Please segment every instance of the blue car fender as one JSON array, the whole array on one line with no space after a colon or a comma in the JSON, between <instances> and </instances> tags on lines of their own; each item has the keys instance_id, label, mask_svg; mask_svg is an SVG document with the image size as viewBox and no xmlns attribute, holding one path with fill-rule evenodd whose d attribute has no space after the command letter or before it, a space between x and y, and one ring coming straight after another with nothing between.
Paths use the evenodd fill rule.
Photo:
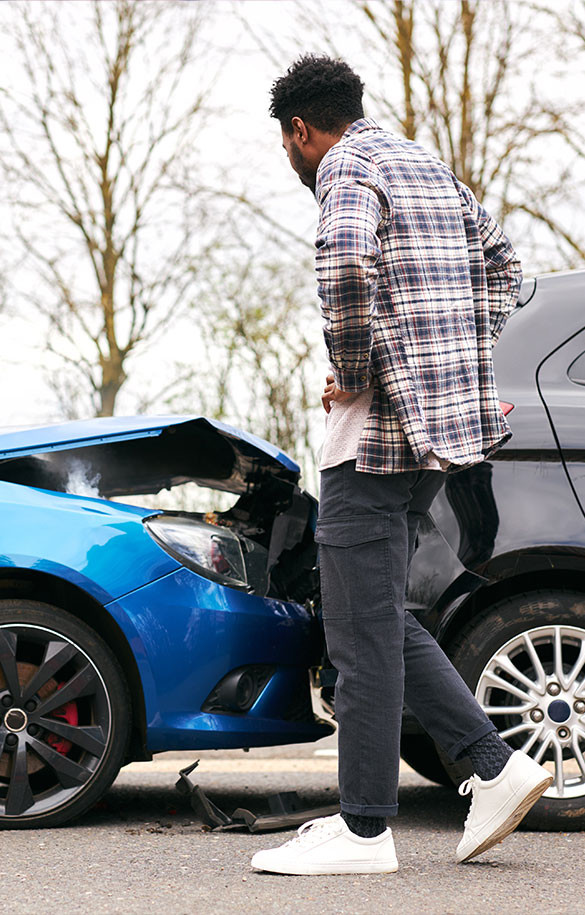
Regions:
<instances>
[{"instance_id":1,"label":"blue car fender","mask_svg":"<svg viewBox=\"0 0 585 915\"><path fill-rule=\"evenodd\" d=\"M157 546L144 528L142 519L152 514L151 510L102 500L37 489L0 481L0 503L2 507L2 523L0 527L0 565L40 571L65 579L81 588L103 605L179 568L180 564Z\"/></svg>"}]
</instances>

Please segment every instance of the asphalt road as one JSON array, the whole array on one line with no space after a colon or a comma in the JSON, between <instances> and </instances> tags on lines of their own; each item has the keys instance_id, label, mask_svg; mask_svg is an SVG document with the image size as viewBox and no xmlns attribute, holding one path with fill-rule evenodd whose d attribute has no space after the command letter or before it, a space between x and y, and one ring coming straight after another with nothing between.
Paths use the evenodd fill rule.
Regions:
<instances>
[{"instance_id":1,"label":"asphalt road","mask_svg":"<svg viewBox=\"0 0 585 915\"><path fill-rule=\"evenodd\" d=\"M193 777L218 806L230 813L239 805L263 813L265 794L296 789L308 808L337 802L335 748L330 738L320 744L267 750L165 754L148 763L134 764L123 771L101 805L76 825L58 830L0 832L0 912L54 915L121 913L125 915L251 912L332 915L374 915L391 912L479 915L506 913L585 913L585 833L545 833L517 832L483 856L465 865L455 865L454 854L469 803L450 790L436 787L406 768L401 777L400 815L393 825L400 868L395 875L296 877L254 873L248 864L255 850L276 845L293 836L295 831L263 834L209 832L201 828L189 806L174 788L178 770L199 756L202 762Z\"/></svg>"}]
</instances>

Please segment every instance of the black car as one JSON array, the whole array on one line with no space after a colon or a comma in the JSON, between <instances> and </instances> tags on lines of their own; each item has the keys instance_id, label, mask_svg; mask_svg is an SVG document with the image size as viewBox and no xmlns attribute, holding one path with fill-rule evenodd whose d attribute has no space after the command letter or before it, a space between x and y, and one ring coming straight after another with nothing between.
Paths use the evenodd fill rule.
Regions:
<instances>
[{"instance_id":1,"label":"black car","mask_svg":"<svg viewBox=\"0 0 585 915\"><path fill-rule=\"evenodd\" d=\"M535 277L523 283L519 306L511 317L494 352L498 390L514 434L507 445L486 462L449 475L422 528L409 577L408 606L443 647L505 739L515 749L523 749L553 772L556 780L530 814L527 824L536 828L569 830L585 828L585 271ZM445 784L459 781L470 772L465 765L450 763L406 710L403 727L402 756L413 768L430 779Z\"/></svg>"}]
</instances>

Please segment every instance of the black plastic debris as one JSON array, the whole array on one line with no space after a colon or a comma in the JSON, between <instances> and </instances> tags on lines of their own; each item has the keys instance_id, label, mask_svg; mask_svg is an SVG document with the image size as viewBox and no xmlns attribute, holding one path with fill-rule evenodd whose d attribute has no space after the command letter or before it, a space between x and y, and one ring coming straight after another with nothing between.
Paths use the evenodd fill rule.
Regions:
<instances>
[{"instance_id":1,"label":"black plastic debris","mask_svg":"<svg viewBox=\"0 0 585 915\"><path fill-rule=\"evenodd\" d=\"M310 809L302 808L297 792L293 791L274 794L266 797L270 813L259 815L244 808L238 808L229 816L209 799L199 785L194 785L189 777L200 761L196 760L192 765L180 770L176 788L184 796L188 797L192 808L198 818L213 831L223 831L246 828L251 832L257 832L293 828L301 825L308 820L320 817L329 816L339 812L339 805L334 805Z\"/></svg>"}]
</instances>

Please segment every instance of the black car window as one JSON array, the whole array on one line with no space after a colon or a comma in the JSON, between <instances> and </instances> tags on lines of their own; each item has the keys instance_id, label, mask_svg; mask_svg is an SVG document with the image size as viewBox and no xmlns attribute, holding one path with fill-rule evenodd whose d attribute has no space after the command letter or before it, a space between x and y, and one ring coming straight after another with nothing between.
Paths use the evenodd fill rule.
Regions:
<instances>
[{"instance_id":1,"label":"black car window","mask_svg":"<svg viewBox=\"0 0 585 915\"><path fill-rule=\"evenodd\" d=\"M568 375L571 381L581 385L585 385L585 352L583 352L570 364L568 371Z\"/></svg>"}]
</instances>

